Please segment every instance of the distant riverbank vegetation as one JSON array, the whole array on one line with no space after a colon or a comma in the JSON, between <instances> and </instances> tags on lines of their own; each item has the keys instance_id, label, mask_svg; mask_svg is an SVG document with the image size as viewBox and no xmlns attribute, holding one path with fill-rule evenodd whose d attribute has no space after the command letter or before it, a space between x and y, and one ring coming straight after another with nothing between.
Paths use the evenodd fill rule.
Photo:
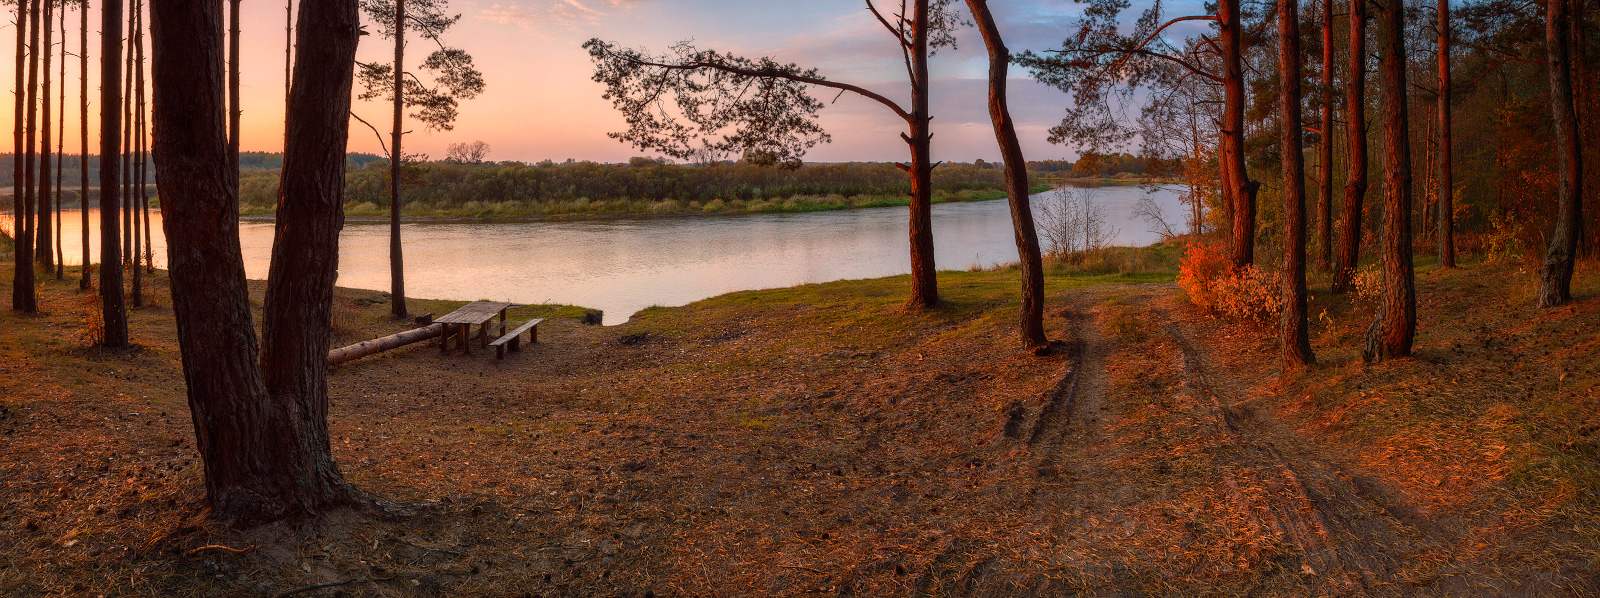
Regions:
<instances>
[{"instance_id":1,"label":"distant riverbank vegetation","mask_svg":"<svg viewBox=\"0 0 1600 598\"><path fill-rule=\"evenodd\" d=\"M854 163L810 164L788 168L742 162L687 166L641 157L622 165L581 161L527 163L436 161L407 164L404 169L402 215L413 218L495 218L727 212L792 212L907 205L908 177L892 163ZM1003 170L1000 165L979 160L972 163L944 163L933 171L934 203L1004 198ZM375 217L388 214L387 162L376 158L346 172L346 214L353 217ZM1030 162L1032 191L1042 191L1058 179L1089 173L1093 178L1108 178L1137 169L1131 178L1146 178L1156 171L1138 158L1115 163L1127 168L1077 173L1064 161ZM246 214L269 215L274 209L278 179L277 171L269 168L246 169L241 178L241 211Z\"/></svg>"}]
</instances>

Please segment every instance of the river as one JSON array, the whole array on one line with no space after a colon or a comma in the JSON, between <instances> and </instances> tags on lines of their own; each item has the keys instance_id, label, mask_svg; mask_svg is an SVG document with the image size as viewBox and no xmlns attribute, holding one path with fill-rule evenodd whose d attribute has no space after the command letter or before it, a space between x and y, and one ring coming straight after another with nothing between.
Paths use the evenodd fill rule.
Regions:
<instances>
[{"instance_id":1,"label":"river","mask_svg":"<svg viewBox=\"0 0 1600 598\"><path fill-rule=\"evenodd\" d=\"M410 297L571 304L603 310L605 324L619 324L648 305L675 306L733 291L894 275L910 272L905 207L795 213L587 219L583 220L409 222L402 225L407 292ZM1015 262L1017 258L1007 201L938 204L932 208L937 267L948 270ZM1149 191L1137 185L1108 185L1078 190L1103 209L1112 245L1143 246L1160 239L1132 210L1149 193L1175 228L1183 216L1175 186ZM389 290L387 223L351 220L341 234L339 286ZM273 234L271 221L247 220L241 223L241 245L248 277L266 278ZM79 212L64 212L64 251L68 265L81 262ZM164 268L165 254L159 215L155 215L155 264ZM91 257L98 260L98 214L91 210ZM1035 207L1050 200L1052 191L1032 196Z\"/></svg>"}]
</instances>

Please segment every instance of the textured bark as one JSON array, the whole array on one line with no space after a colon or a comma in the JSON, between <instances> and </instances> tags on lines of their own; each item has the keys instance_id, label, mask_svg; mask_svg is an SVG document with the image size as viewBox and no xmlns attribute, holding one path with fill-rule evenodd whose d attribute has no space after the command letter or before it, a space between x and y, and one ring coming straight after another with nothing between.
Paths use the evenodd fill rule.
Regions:
<instances>
[{"instance_id":1,"label":"textured bark","mask_svg":"<svg viewBox=\"0 0 1600 598\"><path fill-rule=\"evenodd\" d=\"M80 7L80 119L81 166L80 171L81 264L80 290L91 289L92 265L90 250L90 224L88 215L89 201L89 150L88 131L89 113L88 104L89 90L87 73L89 69L88 47L88 17L90 9L90 0L82 0Z\"/></svg>"},{"instance_id":2,"label":"textured bark","mask_svg":"<svg viewBox=\"0 0 1600 598\"><path fill-rule=\"evenodd\" d=\"M24 211L24 194L21 190L25 182L26 172L23 161L25 147L25 103L21 97L21 91L25 89L27 22L28 0L18 0L16 21L15 82L14 116L13 181L13 222L12 235L16 246L14 274L12 289L12 309L27 312L33 311L33 295L29 292L32 288L31 260L23 260L22 235L26 226L20 216Z\"/></svg>"},{"instance_id":3,"label":"textured bark","mask_svg":"<svg viewBox=\"0 0 1600 598\"><path fill-rule=\"evenodd\" d=\"M1333 107L1335 100L1333 86L1334 53L1333 48L1333 0L1322 0L1322 48L1321 87L1320 92L1321 100L1319 144L1317 219L1318 251L1315 261L1320 272L1330 272L1332 268L1332 221L1333 171Z\"/></svg>"},{"instance_id":4,"label":"textured bark","mask_svg":"<svg viewBox=\"0 0 1600 598\"><path fill-rule=\"evenodd\" d=\"M1403 6L1392 1L1380 9L1379 24L1383 130L1384 208L1381 242L1384 288L1378 316L1367 333L1364 357L1368 362L1410 356L1416 327L1414 280L1411 235L1411 161L1406 100L1406 62L1403 25Z\"/></svg>"},{"instance_id":5,"label":"textured bark","mask_svg":"<svg viewBox=\"0 0 1600 598\"><path fill-rule=\"evenodd\" d=\"M1302 137L1301 41L1298 26L1298 0L1280 0L1278 8L1280 99L1280 143L1282 167L1283 228L1282 307L1280 327L1281 357L1285 371L1295 370L1316 362L1308 340L1307 314L1304 175L1304 159Z\"/></svg>"},{"instance_id":6,"label":"textured bark","mask_svg":"<svg viewBox=\"0 0 1600 598\"><path fill-rule=\"evenodd\" d=\"M1437 183L1438 211L1436 220L1439 263L1440 268L1452 268L1456 267L1453 231L1453 182L1451 129L1450 41L1449 0L1438 0L1438 46L1437 50L1438 66L1438 87L1437 110L1439 135Z\"/></svg>"},{"instance_id":7,"label":"textured bark","mask_svg":"<svg viewBox=\"0 0 1600 598\"><path fill-rule=\"evenodd\" d=\"M1232 206L1231 245L1232 266L1239 269L1254 263L1255 224L1257 193L1261 183L1249 179L1246 167L1243 142L1245 101L1241 46L1242 28L1238 0L1218 0L1219 25L1224 67L1224 112L1221 130L1223 152L1220 165L1229 171L1223 178Z\"/></svg>"},{"instance_id":8,"label":"textured bark","mask_svg":"<svg viewBox=\"0 0 1600 598\"><path fill-rule=\"evenodd\" d=\"M101 35L100 150L100 222L101 234L100 287L103 323L102 345L108 347L125 347L128 343L127 318L123 285L122 258L120 243L122 196L120 187L121 137L121 111L122 43L119 35ZM122 24L122 0L103 0L101 31L120 32Z\"/></svg>"},{"instance_id":9,"label":"textured bark","mask_svg":"<svg viewBox=\"0 0 1600 598\"><path fill-rule=\"evenodd\" d=\"M306 513L351 500L351 491L331 456L327 424L328 399L325 375L332 322L332 292L338 273L338 241L344 218L345 157L355 54L361 29L355 0L303 0L297 28L297 56L287 120L287 143L280 184L273 250L263 313L262 366L267 390L275 405L285 406L292 424L280 440L289 451L284 457L298 486L295 500Z\"/></svg>"},{"instance_id":10,"label":"textured bark","mask_svg":"<svg viewBox=\"0 0 1600 598\"><path fill-rule=\"evenodd\" d=\"M40 101L41 128L40 132L39 163L37 175L37 196L34 237L35 244L34 260L43 271L49 272L54 269L52 246L52 225L49 213L53 204L51 149L53 109L51 69L52 71L54 0L47 0L42 3L42 22L36 24L42 31L42 44L36 48L42 64L42 74Z\"/></svg>"},{"instance_id":11,"label":"textured bark","mask_svg":"<svg viewBox=\"0 0 1600 598\"><path fill-rule=\"evenodd\" d=\"M1537 303L1543 308L1565 304L1572 299L1570 286L1582 225L1581 210L1583 170L1572 83L1569 8L1566 0L1547 0L1546 42L1552 118L1559 169L1556 218L1550 244L1546 250Z\"/></svg>"},{"instance_id":12,"label":"textured bark","mask_svg":"<svg viewBox=\"0 0 1600 598\"><path fill-rule=\"evenodd\" d=\"M1348 63L1345 96L1346 105L1347 167L1337 259L1332 286L1332 293L1341 294L1350 291L1354 273L1359 263L1363 203L1367 189L1367 154L1365 98L1365 56L1366 0L1350 0Z\"/></svg>"},{"instance_id":13,"label":"textured bark","mask_svg":"<svg viewBox=\"0 0 1600 598\"><path fill-rule=\"evenodd\" d=\"M390 254L391 280L391 312L395 318L405 318L408 314L404 286L404 273L400 227L402 151L403 121L403 57L404 51L405 13L404 0L395 0L395 50L393 92L393 122L390 167Z\"/></svg>"},{"instance_id":14,"label":"textured bark","mask_svg":"<svg viewBox=\"0 0 1600 598\"><path fill-rule=\"evenodd\" d=\"M226 136L221 3L214 0L163 0L152 7L155 132L158 175L164 200L174 307L190 404L214 517L246 525L315 512L351 501L352 493L328 453L324 373L337 233L343 216L327 207L341 202L345 126L357 29L355 2L348 0L305 0L301 14L302 53L289 112L289 134L265 318L263 353L259 364L238 238L237 207Z\"/></svg>"},{"instance_id":15,"label":"textured bark","mask_svg":"<svg viewBox=\"0 0 1600 598\"><path fill-rule=\"evenodd\" d=\"M913 309L922 309L937 305L939 301L937 289L933 233L931 221L931 140L929 108L928 37L928 0L915 0L912 36L912 47L910 53L912 105L910 123L910 135L906 139L911 151L911 195L909 209L909 233L912 287L907 306Z\"/></svg>"},{"instance_id":16,"label":"textured bark","mask_svg":"<svg viewBox=\"0 0 1600 598\"><path fill-rule=\"evenodd\" d=\"M989 56L989 86L988 107L1005 168L1005 183L1022 274L1021 305L1019 332L1024 347L1031 349L1049 346L1042 325L1043 316L1044 290L1041 253L1028 195L1026 164L1007 103L1007 74L1010 56L987 4L987 0L967 0L968 7L984 40Z\"/></svg>"}]
</instances>

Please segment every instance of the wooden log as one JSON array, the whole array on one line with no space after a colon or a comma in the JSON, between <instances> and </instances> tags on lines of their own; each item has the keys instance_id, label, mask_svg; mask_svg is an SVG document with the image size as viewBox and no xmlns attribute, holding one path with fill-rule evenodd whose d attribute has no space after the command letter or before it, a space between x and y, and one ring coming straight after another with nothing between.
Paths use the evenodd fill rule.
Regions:
<instances>
[{"instance_id":1,"label":"wooden log","mask_svg":"<svg viewBox=\"0 0 1600 598\"><path fill-rule=\"evenodd\" d=\"M328 355L328 364L333 365L342 363L362 357L440 336L443 324L433 324L424 327L406 331L393 335L365 341L330 351Z\"/></svg>"}]
</instances>

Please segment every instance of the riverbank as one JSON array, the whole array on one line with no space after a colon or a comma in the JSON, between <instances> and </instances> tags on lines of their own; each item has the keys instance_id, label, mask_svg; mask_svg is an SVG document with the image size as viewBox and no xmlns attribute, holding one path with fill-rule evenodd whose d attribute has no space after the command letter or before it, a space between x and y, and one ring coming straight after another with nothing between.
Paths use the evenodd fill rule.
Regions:
<instances>
[{"instance_id":1,"label":"riverbank","mask_svg":"<svg viewBox=\"0 0 1600 598\"><path fill-rule=\"evenodd\" d=\"M1322 366L1287 381L1276 373L1275 327L1218 320L1181 302L1159 249L1126 251L1121 261L1145 270L1103 274L1048 267L1046 332L1064 349L1044 359L1019 352L1015 338L1017 283L1014 268L940 273L941 308L920 314L902 311L907 276L726 294L682 307L647 309L622 327L583 326L569 307L552 310L536 344L502 361L415 345L337 367L330 373L332 451L348 478L360 488L397 501L435 501L418 516L396 521L345 511L313 521L237 531L207 519L167 300L129 312L136 349L104 352L87 346L82 334L93 308L72 282L43 281L40 317L0 311L0 556L0 595L272 596L326 582L354 595L421 596L767 595L1545 595L1594 593L1600 552L1600 393L1600 278L1592 261L1580 266L1571 307L1533 309L1533 275L1519 264L1467 264L1459 271L1418 273L1418 356L1374 366L1360 363L1361 337L1373 307L1314 290L1312 339ZM381 293L340 289L335 300L336 343L397 332ZM417 302L412 309L444 312L460 302ZM0 296L9 293L10 265L0 265Z\"/></svg>"}]
</instances>

